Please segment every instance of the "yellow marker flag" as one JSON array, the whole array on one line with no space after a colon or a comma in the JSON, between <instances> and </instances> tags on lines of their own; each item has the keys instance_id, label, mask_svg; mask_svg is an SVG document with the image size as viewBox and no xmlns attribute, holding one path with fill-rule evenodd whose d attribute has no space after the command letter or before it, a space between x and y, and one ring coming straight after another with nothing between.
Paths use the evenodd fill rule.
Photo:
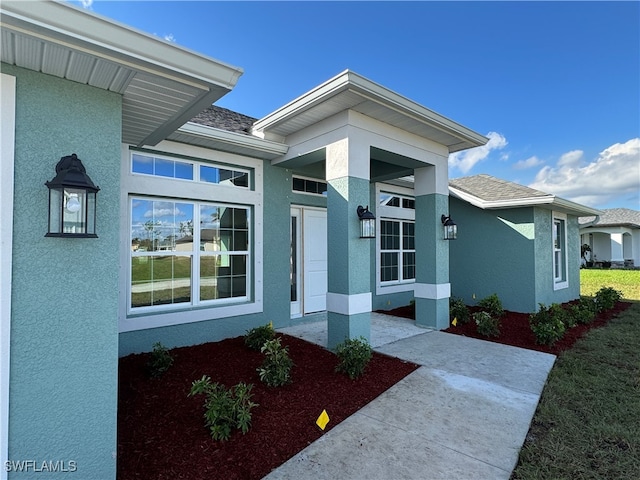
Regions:
<instances>
[{"instance_id":1,"label":"yellow marker flag","mask_svg":"<svg viewBox=\"0 0 640 480\"><path fill-rule=\"evenodd\" d=\"M454 317L453 322L452 320L452 324L454 327L457 326L457 317Z\"/></svg>"},{"instance_id":2,"label":"yellow marker flag","mask_svg":"<svg viewBox=\"0 0 640 480\"><path fill-rule=\"evenodd\" d=\"M473 300L474 299L476 299L476 295L474 292L472 295Z\"/></svg>"},{"instance_id":3,"label":"yellow marker flag","mask_svg":"<svg viewBox=\"0 0 640 480\"><path fill-rule=\"evenodd\" d=\"M270 321L269 326L272 331L273 329L273 323L274 322Z\"/></svg>"},{"instance_id":4,"label":"yellow marker flag","mask_svg":"<svg viewBox=\"0 0 640 480\"><path fill-rule=\"evenodd\" d=\"M330 419L326 411L327 410L323 410L316 422L317 425L323 430L324 430Z\"/></svg>"}]
</instances>

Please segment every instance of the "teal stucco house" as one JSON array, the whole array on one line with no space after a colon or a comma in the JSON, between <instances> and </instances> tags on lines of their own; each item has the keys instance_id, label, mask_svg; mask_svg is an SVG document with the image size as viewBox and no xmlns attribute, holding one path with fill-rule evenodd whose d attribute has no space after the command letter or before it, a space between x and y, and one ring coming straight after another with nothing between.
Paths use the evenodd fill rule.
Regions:
<instances>
[{"instance_id":1,"label":"teal stucco house","mask_svg":"<svg viewBox=\"0 0 640 480\"><path fill-rule=\"evenodd\" d=\"M496 292L507 310L530 313L537 312L539 304L565 303L580 296L580 242L578 226L579 217L600 214L599 210L584 206L547 193L487 175L482 174L449 180L451 216L464 227L450 246L450 278L453 296L462 298L467 305L473 305L479 300Z\"/></svg>"},{"instance_id":2,"label":"teal stucco house","mask_svg":"<svg viewBox=\"0 0 640 480\"><path fill-rule=\"evenodd\" d=\"M74 474L81 479L115 478L118 356L149 350L156 341L172 346L196 344L243 334L247 329L272 321L277 328L326 312L330 347L348 337L369 336L370 311L417 301L419 325L441 328L448 326L449 242L443 239L442 215L449 215L448 154L485 144L487 138L353 72L344 71L263 118L253 119L212 105L235 87L243 69L212 59L64 3L48 2L1 2L2 49L1 80L2 149L0 229L1 354L0 365L0 458L4 467L0 478L30 478L36 470L49 469L48 479ZM88 196L75 186L55 187L57 174L86 173L93 186ZM370 206L375 228L358 216Z\"/></svg>"}]
</instances>

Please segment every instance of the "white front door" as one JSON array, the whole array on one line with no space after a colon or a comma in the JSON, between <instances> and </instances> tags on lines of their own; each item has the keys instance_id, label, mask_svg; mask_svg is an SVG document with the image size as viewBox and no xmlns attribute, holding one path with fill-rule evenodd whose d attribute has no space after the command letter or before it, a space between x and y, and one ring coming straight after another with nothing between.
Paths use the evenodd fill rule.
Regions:
<instances>
[{"instance_id":1,"label":"white front door","mask_svg":"<svg viewBox=\"0 0 640 480\"><path fill-rule=\"evenodd\" d=\"M300 207L292 208L292 250L291 262L292 296L291 311L292 317L326 310L326 298L328 282L327 277L327 215L326 210Z\"/></svg>"}]
</instances>

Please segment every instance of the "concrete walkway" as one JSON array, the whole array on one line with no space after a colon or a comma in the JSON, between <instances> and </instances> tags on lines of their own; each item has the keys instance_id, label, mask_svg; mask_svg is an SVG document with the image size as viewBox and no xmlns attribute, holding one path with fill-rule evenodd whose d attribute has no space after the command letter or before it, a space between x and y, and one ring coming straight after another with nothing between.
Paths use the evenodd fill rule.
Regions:
<instances>
[{"instance_id":1,"label":"concrete walkway","mask_svg":"<svg viewBox=\"0 0 640 480\"><path fill-rule=\"evenodd\" d=\"M372 318L371 343L376 351L420 364L419 368L267 476L266 479L422 479L509 479L526 436L548 374L554 363L555 356L547 354L420 328L408 320L373 313ZM278 331L326 346L326 320L282 329Z\"/></svg>"}]
</instances>

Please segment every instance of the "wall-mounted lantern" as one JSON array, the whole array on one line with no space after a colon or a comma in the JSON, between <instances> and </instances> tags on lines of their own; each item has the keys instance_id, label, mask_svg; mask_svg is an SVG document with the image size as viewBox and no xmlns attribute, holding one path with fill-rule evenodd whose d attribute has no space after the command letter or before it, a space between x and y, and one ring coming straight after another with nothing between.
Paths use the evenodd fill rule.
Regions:
<instances>
[{"instance_id":1,"label":"wall-mounted lantern","mask_svg":"<svg viewBox=\"0 0 640 480\"><path fill-rule=\"evenodd\" d=\"M360 222L360 238L375 238L375 216L369 211L368 207L357 206L357 212Z\"/></svg>"},{"instance_id":2,"label":"wall-mounted lantern","mask_svg":"<svg viewBox=\"0 0 640 480\"><path fill-rule=\"evenodd\" d=\"M444 229L444 240L455 240L457 237L457 224L452 220L450 216L441 215L441 221L443 225Z\"/></svg>"},{"instance_id":3,"label":"wall-mounted lantern","mask_svg":"<svg viewBox=\"0 0 640 480\"><path fill-rule=\"evenodd\" d=\"M54 179L44 183L49 189L49 224L47 237L98 238L95 232L96 214L96 194L100 189L95 185L87 174L82 162L75 153L69 156L62 157L56 166L56 175Z\"/></svg>"}]
</instances>

